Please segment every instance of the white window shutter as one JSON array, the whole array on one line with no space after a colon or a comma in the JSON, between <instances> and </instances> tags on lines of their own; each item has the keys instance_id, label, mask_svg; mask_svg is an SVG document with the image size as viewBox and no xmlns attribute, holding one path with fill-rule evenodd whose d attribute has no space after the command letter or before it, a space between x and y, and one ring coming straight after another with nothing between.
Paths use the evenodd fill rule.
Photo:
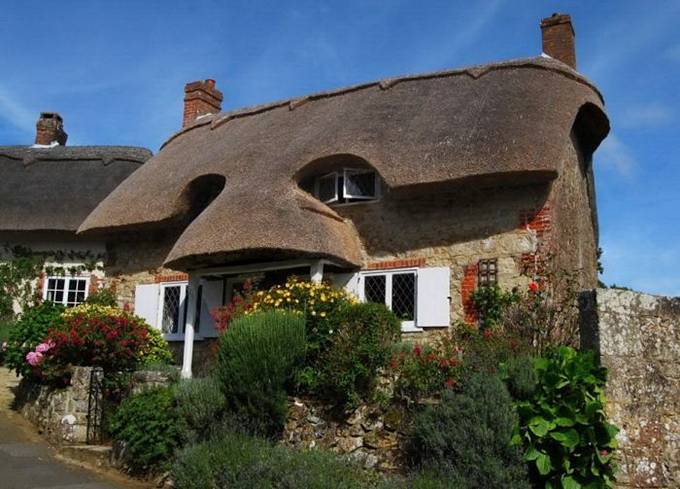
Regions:
<instances>
[{"instance_id":1,"label":"white window shutter","mask_svg":"<svg viewBox=\"0 0 680 489\"><path fill-rule=\"evenodd\" d=\"M223 280L204 280L202 283L202 293L200 311L200 324L199 335L203 337L213 337L217 336L217 332L214 326L214 322L210 313L211 310L222 305L223 293Z\"/></svg>"},{"instance_id":2,"label":"white window shutter","mask_svg":"<svg viewBox=\"0 0 680 489\"><path fill-rule=\"evenodd\" d=\"M158 284L142 284L136 286L135 293L135 301L134 310L136 315L142 318L150 325L155 328L159 329L161 327L157 324L158 316L160 285Z\"/></svg>"},{"instance_id":3,"label":"white window shutter","mask_svg":"<svg viewBox=\"0 0 680 489\"><path fill-rule=\"evenodd\" d=\"M431 268L419 268L417 275L417 316L416 327L444 327L450 325L450 277L451 273L449 267L433 267Z\"/></svg>"},{"instance_id":4,"label":"white window shutter","mask_svg":"<svg viewBox=\"0 0 680 489\"><path fill-rule=\"evenodd\" d=\"M360 275L357 273L346 273L342 274L334 274L332 280L333 286L340 288L344 288L348 292L352 294L358 298L360 298L359 289L359 283Z\"/></svg>"}]
</instances>

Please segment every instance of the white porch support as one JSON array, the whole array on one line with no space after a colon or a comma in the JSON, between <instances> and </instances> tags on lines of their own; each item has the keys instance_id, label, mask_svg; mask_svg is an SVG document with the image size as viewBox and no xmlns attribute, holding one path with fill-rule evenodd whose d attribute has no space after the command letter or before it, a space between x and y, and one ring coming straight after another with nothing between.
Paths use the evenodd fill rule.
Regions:
<instances>
[{"instance_id":1,"label":"white porch support","mask_svg":"<svg viewBox=\"0 0 680 489\"><path fill-rule=\"evenodd\" d=\"M324 263L322 260L314 261L310 266L310 278L312 282L317 283L321 283L323 279L323 275Z\"/></svg>"},{"instance_id":2,"label":"white porch support","mask_svg":"<svg viewBox=\"0 0 680 489\"><path fill-rule=\"evenodd\" d=\"M186 319L183 350L183 361L181 373L182 378L192 378L192 367L193 351L195 331L194 327L196 320L196 300L199 286L200 276L194 273L189 273L189 282L187 288L185 303L186 311Z\"/></svg>"}]
</instances>

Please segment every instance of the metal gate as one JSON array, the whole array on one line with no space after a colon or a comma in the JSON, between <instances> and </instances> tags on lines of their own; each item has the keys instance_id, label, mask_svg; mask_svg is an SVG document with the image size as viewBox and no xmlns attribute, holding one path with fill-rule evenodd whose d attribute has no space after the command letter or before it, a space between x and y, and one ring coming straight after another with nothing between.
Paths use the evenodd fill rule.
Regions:
<instances>
[{"instance_id":1,"label":"metal gate","mask_svg":"<svg viewBox=\"0 0 680 489\"><path fill-rule=\"evenodd\" d=\"M88 444L101 444L103 436L102 426L103 406L103 370L97 367L92 369L90 373L90 379L88 399L86 442Z\"/></svg>"}]
</instances>

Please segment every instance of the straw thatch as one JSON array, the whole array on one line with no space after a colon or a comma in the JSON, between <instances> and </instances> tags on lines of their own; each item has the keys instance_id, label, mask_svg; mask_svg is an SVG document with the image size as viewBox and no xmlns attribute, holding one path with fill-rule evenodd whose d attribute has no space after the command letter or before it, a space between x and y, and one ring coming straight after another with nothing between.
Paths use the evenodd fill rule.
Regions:
<instances>
[{"instance_id":1,"label":"straw thatch","mask_svg":"<svg viewBox=\"0 0 680 489\"><path fill-rule=\"evenodd\" d=\"M298 190L296 180L312 164L333 155L353 155L377 169L388 190L405 197L419 191L433 191L447 185L513 185L549 181L557 176L562 154L579 111L588 106L586 130L590 145L597 146L609 131L600 93L583 77L559 61L541 57L451 71L398 78L202 118L170 138L160 152L102 202L82 225L80 231L95 232L162 227L188 213L187 193L196 179L207 174L225 180L224 189L187 227L166 259L168 265L187 269L253 257L270 258L305 255L328 257L347 265L359 265L361 244L351 223L342 221L331 209Z\"/></svg>"},{"instance_id":2,"label":"straw thatch","mask_svg":"<svg viewBox=\"0 0 680 489\"><path fill-rule=\"evenodd\" d=\"M38 148L23 146L0 146L0 231L76 231L88 214L116 187L145 161L151 157L151 152L143 148L106 146L95 146Z\"/></svg>"}]
</instances>

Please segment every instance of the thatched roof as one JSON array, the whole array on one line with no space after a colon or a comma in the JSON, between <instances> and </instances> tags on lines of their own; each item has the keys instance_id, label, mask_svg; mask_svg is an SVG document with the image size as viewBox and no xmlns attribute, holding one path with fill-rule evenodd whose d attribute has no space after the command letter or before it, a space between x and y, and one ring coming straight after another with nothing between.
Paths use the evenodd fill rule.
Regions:
<instances>
[{"instance_id":1,"label":"thatched roof","mask_svg":"<svg viewBox=\"0 0 680 489\"><path fill-rule=\"evenodd\" d=\"M41 230L76 231L88 214L116 187L145 161L151 157L151 151L142 148L109 146L51 147L40 148L25 146L0 146L0 231L34 231Z\"/></svg>"},{"instance_id":2,"label":"thatched roof","mask_svg":"<svg viewBox=\"0 0 680 489\"><path fill-rule=\"evenodd\" d=\"M339 219L335 212L298 189L296 180L310 164L334 155L354 155L376 168L390 191L403 196L448 185L509 185L548 181L556 177L564 148L581 107L589 107L587 132L595 148L606 135L609 127L599 92L589 81L562 63L546 57L540 57L450 71L397 78L206 117L172 136L148 163L116 189L87 219L79 230L107 232L126 229L148 229L164 225L188 212L187 194L194 180L207 174L225 180L224 190L187 226L167 258L168 265L187 269L241 259L250 255L271 258L285 255L330 257L343 264L360 265L360 243L352 224Z\"/></svg>"}]
</instances>

